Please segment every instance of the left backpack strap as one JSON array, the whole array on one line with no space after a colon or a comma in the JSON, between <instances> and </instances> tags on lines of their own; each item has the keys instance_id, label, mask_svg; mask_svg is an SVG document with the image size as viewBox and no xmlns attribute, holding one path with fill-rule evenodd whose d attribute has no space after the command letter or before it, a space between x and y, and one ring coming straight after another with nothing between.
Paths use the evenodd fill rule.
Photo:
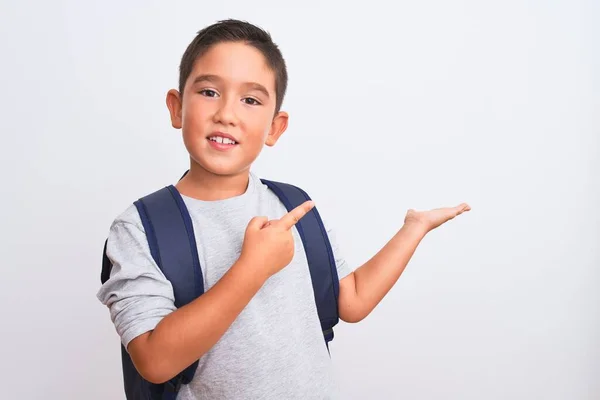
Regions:
<instances>
[{"instance_id":1,"label":"left backpack strap","mask_svg":"<svg viewBox=\"0 0 600 400\"><path fill-rule=\"evenodd\" d=\"M152 256L167 279L171 282L174 292L175 306L179 308L189 303L204 293L204 286L193 227L190 215L180 194L174 186L170 185L140 199L134 203L138 211L145 230ZM153 386L152 391L156 397L165 400L175 400L182 384L190 384L198 365L197 361L165 384Z\"/></svg>"},{"instance_id":2,"label":"left backpack strap","mask_svg":"<svg viewBox=\"0 0 600 400\"><path fill-rule=\"evenodd\" d=\"M326 345L334 338L333 328L339 321L338 309L339 281L333 253L326 230L316 207L315 207L296 224L296 226L304 245L311 276L317 309ZM307 193L298 187L289 184L262 179L261 181L280 199L289 212L306 201L311 200Z\"/></svg>"}]
</instances>

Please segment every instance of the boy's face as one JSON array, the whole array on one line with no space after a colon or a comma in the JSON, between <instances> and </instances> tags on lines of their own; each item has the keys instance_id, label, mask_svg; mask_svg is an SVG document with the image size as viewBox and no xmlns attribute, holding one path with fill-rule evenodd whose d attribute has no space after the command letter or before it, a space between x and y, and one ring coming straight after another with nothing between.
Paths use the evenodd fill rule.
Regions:
<instances>
[{"instance_id":1,"label":"boy's face","mask_svg":"<svg viewBox=\"0 0 600 400\"><path fill-rule=\"evenodd\" d=\"M286 113L281 112L274 116L276 103L275 82L275 74L268 66L262 53L253 47L242 43L221 43L215 45L197 60L191 73L186 82L182 99L176 90L170 90L167 99L173 127L182 129L184 143L192 159L192 168L199 166L210 173L218 175L234 175L246 171L257 157L265 144L273 146L286 128L288 117Z\"/></svg>"}]
</instances>

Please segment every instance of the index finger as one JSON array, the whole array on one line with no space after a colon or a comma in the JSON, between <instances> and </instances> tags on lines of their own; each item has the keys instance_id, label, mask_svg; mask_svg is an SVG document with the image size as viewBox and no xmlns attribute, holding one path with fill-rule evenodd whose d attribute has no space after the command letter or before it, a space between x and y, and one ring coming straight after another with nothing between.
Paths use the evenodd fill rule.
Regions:
<instances>
[{"instance_id":1,"label":"index finger","mask_svg":"<svg viewBox=\"0 0 600 400\"><path fill-rule=\"evenodd\" d=\"M301 218L305 216L309 211L311 211L314 206L314 202L312 201L307 201L298 206L289 212L280 219L279 222L284 229L288 230L292 228L295 224L299 222Z\"/></svg>"}]
</instances>

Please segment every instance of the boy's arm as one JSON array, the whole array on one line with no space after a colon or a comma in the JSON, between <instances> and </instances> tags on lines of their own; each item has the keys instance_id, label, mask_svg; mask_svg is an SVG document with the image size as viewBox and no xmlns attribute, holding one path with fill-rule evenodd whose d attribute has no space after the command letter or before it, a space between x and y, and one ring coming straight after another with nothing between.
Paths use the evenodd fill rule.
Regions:
<instances>
[{"instance_id":1,"label":"boy's arm","mask_svg":"<svg viewBox=\"0 0 600 400\"><path fill-rule=\"evenodd\" d=\"M267 277L256 273L257 269L252 267L240 259L215 285L204 294L187 305L180 308L163 318L153 331L141 335L130 342L128 349L136 368L145 379L154 383L162 383L168 380L200 358L205 353L218 341L262 286Z\"/></svg>"},{"instance_id":2,"label":"boy's arm","mask_svg":"<svg viewBox=\"0 0 600 400\"><path fill-rule=\"evenodd\" d=\"M431 211L419 212L412 210L408 212L403 226L385 246L373 257L363 265L341 280L338 304L339 317L346 322L359 322L367 316L391 289L403 272L419 244L428 232L470 209L468 205L464 203L456 207L436 209Z\"/></svg>"}]
</instances>

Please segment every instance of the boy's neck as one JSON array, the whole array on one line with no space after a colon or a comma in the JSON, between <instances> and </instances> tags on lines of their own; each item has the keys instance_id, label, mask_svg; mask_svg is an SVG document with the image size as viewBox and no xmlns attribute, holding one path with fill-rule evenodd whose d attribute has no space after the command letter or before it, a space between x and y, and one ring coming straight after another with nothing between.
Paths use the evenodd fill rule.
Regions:
<instances>
[{"instance_id":1,"label":"boy's neck","mask_svg":"<svg viewBox=\"0 0 600 400\"><path fill-rule=\"evenodd\" d=\"M249 169L235 175L217 175L210 172L197 165L192 165L188 173L175 185L177 189L182 195L204 201L215 201L222 200L242 195L246 192L249 182Z\"/></svg>"}]
</instances>

